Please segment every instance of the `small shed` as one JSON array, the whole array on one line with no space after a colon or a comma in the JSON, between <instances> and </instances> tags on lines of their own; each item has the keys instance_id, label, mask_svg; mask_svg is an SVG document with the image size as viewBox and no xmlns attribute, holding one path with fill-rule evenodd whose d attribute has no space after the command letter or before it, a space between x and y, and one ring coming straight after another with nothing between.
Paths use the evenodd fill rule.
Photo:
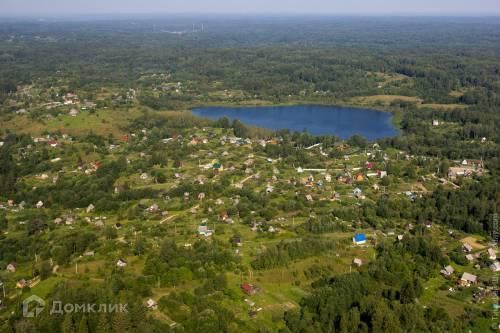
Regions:
<instances>
[{"instance_id":1,"label":"small shed","mask_svg":"<svg viewBox=\"0 0 500 333\"><path fill-rule=\"evenodd\" d=\"M123 268L127 266L127 261L123 259L119 259L116 263L116 266L120 268Z\"/></svg>"},{"instance_id":2,"label":"small shed","mask_svg":"<svg viewBox=\"0 0 500 333\"><path fill-rule=\"evenodd\" d=\"M454 273L454 268L451 266L449 265L445 267L439 272L443 275L447 277L450 276Z\"/></svg>"}]
</instances>

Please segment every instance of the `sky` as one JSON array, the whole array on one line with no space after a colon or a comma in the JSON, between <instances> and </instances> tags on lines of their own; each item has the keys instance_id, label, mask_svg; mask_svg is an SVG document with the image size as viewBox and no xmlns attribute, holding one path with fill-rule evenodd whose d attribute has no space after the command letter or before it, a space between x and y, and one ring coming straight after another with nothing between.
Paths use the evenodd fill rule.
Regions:
<instances>
[{"instance_id":1,"label":"sky","mask_svg":"<svg viewBox=\"0 0 500 333\"><path fill-rule=\"evenodd\" d=\"M366 15L402 14L407 15L441 15L445 16L456 15L464 16L473 15L483 15L496 16L500 15L500 0L340 0L0 0L0 16L29 16L33 15L46 16L52 16L72 14L173 14L182 13L205 14L231 13L266 14L328 14L347 15L351 14Z\"/></svg>"}]
</instances>

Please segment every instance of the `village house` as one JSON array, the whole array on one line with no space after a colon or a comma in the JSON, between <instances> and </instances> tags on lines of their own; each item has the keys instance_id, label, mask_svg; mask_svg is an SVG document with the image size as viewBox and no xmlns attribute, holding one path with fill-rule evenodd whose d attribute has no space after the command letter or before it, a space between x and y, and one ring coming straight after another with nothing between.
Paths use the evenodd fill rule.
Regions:
<instances>
[{"instance_id":1,"label":"village house","mask_svg":"<svg viewBox=\"0 0 500 333\"><path fill-rule=\"evenodd\" d=\"M24 279L22 279L16 282L16 288L21 289L22 289L28 286L28 282Z\"/></svg>"},{"instance_id":2,"label":"village house","mask_svg":"<svg viewBox=\"0 0 500 333\"><path fill-rule=\"evenodd\" d=\"M440 272L442 275L447 277L451 276L454 272L454 268L452 266L448 265L449 266L444 267Z\"/></svg>"},{"instance_id":3,"label":"village house","mask_svg":"<svg viewBox=\"0 0 500 333\"><path fill-rule=\"evenodd\" d=\"M360 188L356 188L353 190L353 194L356 198L361 199L365 199L365 195L364 197L362 190Z\"/></svg>"},{"instance_id":4,"label":"village house","mask_svg":"<svg viewBox=\"0 0 500 333\"><path fill-rule=\"evenodd\" d=\"M219 219L223 221L225 221L229 216L227 212L225 210L223 213L222 211L219 215Z\"/></svg>"},{"instance_id":5,"label":"village house","mask_svg":"<svg viewBox=\"0 0 500 333\"><path fill-rule=\"evenodd\" d=\"M490 269L494 272L499 272L500 270L500 263L499 261L495 261L490 265Z\"/></svg>"},{"instance_id":6,"label":"village house","mask_svg":"<svg viewBox=\"0 0 500 333\"><path fill-rule=\"evenodd\" d=\"M123 259L119 259L116 263L116 266L120 268L123 268L127 266L127 261Z\"/></svg>"},{"instance_id":7,"label":"village house","mask_svg":"<svg viewBox=\"0 0 500 333\"><path fill-rule=\"evenodd\" d=\"M41 208L45 205L44 204L42 201L38 201L36 205L36 208L40 209Z\"/></svg>"},{"instance_id":8,"label":"village house","mask_svg":"<svg viewBox=\"0 0 500 333\"><path fill-rule=\"evenodd\" d=\"M357 182L361 182L364 181L364 175L361 173L357 173L355 178Z\"/></svg>"},{"instance_id":9,"label":"village house","mask_svg":"<svg viewBox=\"0 0 500 333\"><path fill-rule=\"evenodd\" d=\"M74 108L70 110L69 115L73 117L75 117L80 113L75 109Z\"/></svg>"},{"instance_id":10,"label":"village house","mask_svg":"<svg viewBox=\"0 0 500 333\"><path fill-rule=\"evenodd\" d=\"M463 249L465 253L471 253L473 251L473 247L469 244L468 243L464 243L463 245Z\"/></svg>"},{"instance_id":11,"label":"village house","mask_svg":"<svg viewBox=\"0 0 500 333\"><path fill-rule=\"evenodd\" d=\"M458 282L459 285L463 287L469 287L472 285L477 283L477 276L474 275L466 272L464 272L462 276Z\"/></svg>"},{"instance_id":12,"label":"village house","mask_svg":"<svg viewBox=\"0 0 500 333\"><path fill-rule=\"evenodd\" d=\"M155 213L159 211L159 207L156 203L147 208L147 212L151 213Z\"/></svg>"},{"instance_id":13,"label":"village house","mask_svg":"<svg viewBox=\"0 0 500 333\"><path fill-rule=\"evenodd\" d=\"M366 240L366 235L363 233L356 233L353 238L353 243L356 245L361 245L366 244L367 238Z\"/></svg>"},{"instance_id":14,"label":"village house","mask_svg":"<svg viewBox=\"0 0 500 333\"><path fill-rule=\"evenodd\" d=\"M86 209L86 212L87 214L93 212L95 210L95 206L91 203Z\"/></svg>"},{"instance_id":15,"label":"village house","mask_svg":"<svg viewBox=\"0 0 500 333\"><path fill-rule=\"evenodd\" d=\"M211 237L213 233L214 232L207 227L209 226L204 225L200 225L198 228L198 234L201 236L207 237Z\"/></svg>"},{"instance_id":16,"label":"village house","mask_svg":"<svg viewBox=\"0 0 500 333\"><path fill-rule=\"evenodd\" d=\"M354 258L353 260L353 264L358 267L361 267L362 265L362 260L358 258Z\"/></svg>"},{"instance_id":17,"label":"village house","mask_svg":"<svg viewBox=\"0 0 500 333\"><path fill-rule=\"evenodd\" d=\"M53 139L49 141L48 140L48 144L51 148L55 148L59 147L60 144L59 144L57 140Z\"/></svg>"},{"instance_id":18,"label":"village house","mask_svg":"<svg viewBox=\"0 0 500 333\"><path fill-rule=\"evenodd\" d=\"M247 283L240 285L241 290L246 294L249 295L253 295L257 294L260 290L257 286L250 284Z\"/></svg>"},{"instance_id":19,"label":"village house","mask_svg":"<svg viewBox=\"0 0 500 333\"><path fill-rule=\"evenodd\" d=\"M74 217L70 216L66 216L64 218L65 220L65 224L68 225L72 225L76 222L75 221Z\"/></svg>"},{"instance_id":20,"label":"village house","mask_svg":"<svg viewBox=\"0 0 500 333\"><path fill-rule=\"evenodd\" d=\"M340 194L338 192L334 191L331 196L330 200L333 201L340 200Z\"/></svg>"},{"instance_id":21,"label":"village house","mask_svg":"<svg viewBox=\"0 0 500 333\"><path fill-rule=\"evenodd\" d=\"M234 236L231 240L232 244L237 245L235 246L241 247L242 245L241 237L237 236Z\"/></svg>"},{"instance_id":22,"label":"village house","mask_svg":"<svg viewBox=\"0 0 500 333\"><path fill-rule=\"evenodd\" d=\"M387 177L387 171L378 171L378 174L381 179Z\"/></svg>"},{"instance_id":23,"label":"village house","mask_svg":"<svg viewBox=\"0 0 500 333\"><path fill-rule=\"evenodd\" d=\"M157 302L150 298L146 303L147 308L153 310L155 310L159 307L158 306Z\"/></svg>"},{"instance_id":24,"label":"village house","mask_svg":"<svg viewBox=\"0 0 500 333\"><path fill-rule=\"evenodd\" d=\"M496 260L497 256L496 255L496 251L492 248L488 248L487 252L488 252L489 259L492 260Z\"/></svg>"},{"instance_id":25,"label":"village house","mask_svg":"<svg viewBox=\"0 0 500 333\"><path fill-rule=\"evenodd\" d=\"M16 271L16 263L12 262L13 263L9 263L6 268L6 271L11 273L15 273Z\"/></svg>"}]
</instances>

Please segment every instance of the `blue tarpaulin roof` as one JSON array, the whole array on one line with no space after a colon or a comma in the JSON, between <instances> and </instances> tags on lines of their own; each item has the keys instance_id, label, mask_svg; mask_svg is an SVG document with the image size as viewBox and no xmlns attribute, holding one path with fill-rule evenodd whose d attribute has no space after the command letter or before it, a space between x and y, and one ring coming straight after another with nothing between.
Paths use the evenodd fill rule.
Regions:
<instances>
[{"instance_id":1,"label":"blue tarpaulin roof","mask_svg":"<svg viewBox=\"0 0 500 333\"><path fill-rule=\"evenodd\" d=\"M359 242L366 241L366 235L362 233L357 233L359 234L355 234L354 238L355 242Z\"/></svg>"}]
</instances>

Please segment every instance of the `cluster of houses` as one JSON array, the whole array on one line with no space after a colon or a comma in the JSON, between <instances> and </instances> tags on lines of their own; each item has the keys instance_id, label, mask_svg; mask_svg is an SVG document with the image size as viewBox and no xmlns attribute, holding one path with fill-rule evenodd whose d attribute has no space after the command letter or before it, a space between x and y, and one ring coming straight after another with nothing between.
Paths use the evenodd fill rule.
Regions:
<instances>
[{"instance_id":1,"label":"cluster of houses","mask_svg":"<svg viewBox=\"0 0 500 333\"><path fill-rule=\"evenodd\" d=\"M450 167L448 171L448 177L450 180L454 180L458 178L465 177L470 177L475 175L478 176L482 176L486 171L484 166L484 162L481 160L464 160L460 162L456 160L456 166Z\"/></svg>"},{"instance_id":2,"label":"cluster of houses","mask_svg":"<svg viewBox=\"0 0 500 333\"><path fill-rule=\"evenodd\" d=\"M457 281L457 285L461 287L469 287L475 285L478 281L478 277L475 275L464 271ZM493 261L489 268L495 273L500 271L500 263L497 259L496 249L491 248L486 249L486 254L489 260ZM474 254L472 253L474 249L468 242L464 242L462 247L466 257L468 261L473 262L479 254ZM452 277L456 270L450 265L449 265L445 267L439 272L444 276L448 278ZM476 268L480 268L480 266L476 264Z\"/></svg>"}]
</instances>

